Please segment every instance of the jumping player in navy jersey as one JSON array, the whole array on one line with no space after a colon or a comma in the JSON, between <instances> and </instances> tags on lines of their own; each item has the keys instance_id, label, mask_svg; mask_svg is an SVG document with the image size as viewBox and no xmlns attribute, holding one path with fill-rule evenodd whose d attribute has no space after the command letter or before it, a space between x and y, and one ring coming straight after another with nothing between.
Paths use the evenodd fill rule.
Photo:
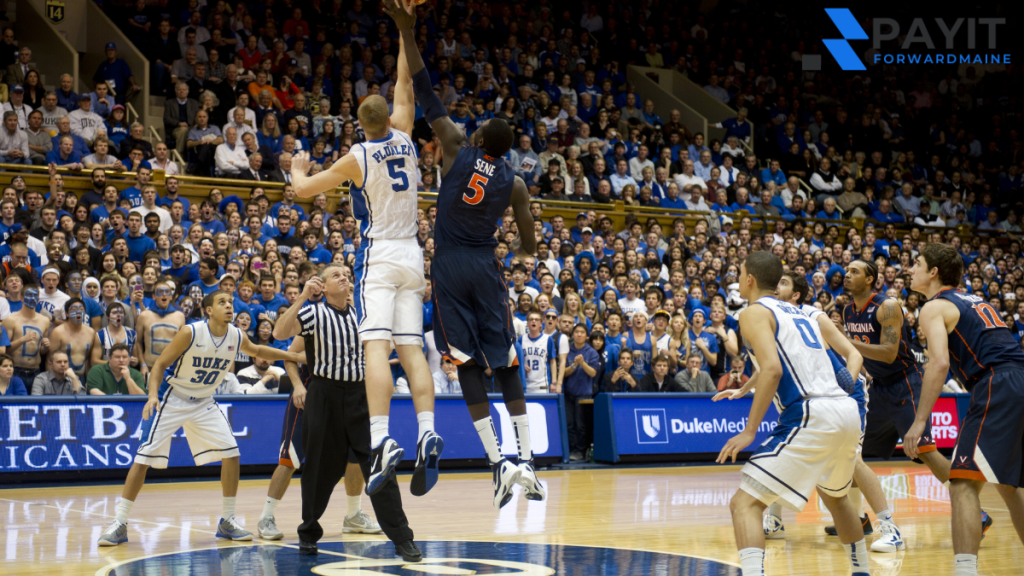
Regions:
<instances>
[{"instance_id":1,"label":"jumping player in navy jersey","mask_svg":"<svg viewBox=\"0 0 1024 576\"><path fill-rule=\"evenodd\" d=\"M413 82L413 89L426 118L443 145L442 185L437 198L437 216L434 233L436 248L431 268L435 342L439 352L456 364L465 400L492 467L495 508L503 507L511 498L513 485L520 483L528 500L543 500L546 493L534 473L524 393L514 346L515 338L502 266L494 255L496 224L511 205L520 235L513 244L513 252L521 258L533 254L536 248L527 187L503 157L511 147L515 136L509 124L499 119L488 120L474 133L472 142L467 143L466 134L452 121L433 87L414 38L415 14L405 0L384 0L384 9L397 22ZM519 456L518 467L501 456L485 387L485 369L490 370L500 387L515 430Z\"/></svg>"},{"instance_id":2,"label":"jumping player in navy jersey","mask_svg":"<svg viewBox=\"0 0 1024 576\"><path fill-rule=\"evenodd\" d=\"M1019 537L1024 542L1024 471L1022 464L1024 436L1024 353L997 311L982 298L957 291L963 275L963 261L955 248L948 245L933 243L925 246L915 260L912 270L911 289L921 293L929 300L920 311L919 325L927 339L930 359L926 366L918 416L904 438L904 448L910 458L917 455L928 424L928 414L938 398L949 371L971 392L970 407L962 423L949 474L952 511L952 531L956 576L977 575L978 552L983 532L975 520L981 512L979 494L985 482L992 483L1006 504Z\"/></svg>"}]
</instances>

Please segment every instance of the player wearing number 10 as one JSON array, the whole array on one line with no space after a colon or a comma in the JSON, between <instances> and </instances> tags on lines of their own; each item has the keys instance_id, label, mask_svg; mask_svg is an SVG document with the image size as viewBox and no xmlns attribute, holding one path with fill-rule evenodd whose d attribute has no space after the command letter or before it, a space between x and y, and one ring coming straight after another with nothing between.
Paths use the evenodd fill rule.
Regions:
<instances>
[{"instance_id":1,"label":"player wearing number 10","mask_svg":"<svg viewBox=\"0 0 1024 576\"><path fill-rule=\"evenodd\" d=\"M354 305L364 350L367 402L370 416L371 460L370 474L367 479L367 493L372 496L385 485L404 455L404 450L388 436L388 422L393 383L389 360L392 341L408 378L419 425L417 459L410 490L416 497L425 494L437 481L439 460L444 444L434 430L434 391L432 377L422 350L423 297L426 287L421 251L416 240L418 230L416 181L417 151L409 135L413 128L415 108L408 65L401 46L398 60L393 112L389 118L387 101L379 95L368 96L358 108L357 114L368 141L353 145L349 152L330 168L311 177L306 176L310 165L308 153L301 153L293 160L291 172L296 194L301 197L310 197L351 180L350 192L355 215L360 221L362 241L356 255Z\"/></svg>"},{"instance_id":2,"label":"player wearing number 10","mask_svg":"<svg viewBox=\"0 0 1024 576\"><path fill-rule=\"evenodd\" d=\"M233 303L231 295L218 290L205 297L202 304L210 320L189 325L178 332L153 365L149 389L149 398L143 410L142 436L135 460L128 474L115 519L99 539L99 546L114 546L127 541L127 516L143 484L149 467L166 468L173 435L183 426L196 465L222 461L223 513L216 532L217 538L235 540L252 540L252 535L237 525L233 517L239 476L239 452L231 428L213 396L239 351L270 360L304 361L305 356L251 343L242 331L232 325ZM162 374L163 382L159 387L152 380Z\"/></svg>"}]
</instances>

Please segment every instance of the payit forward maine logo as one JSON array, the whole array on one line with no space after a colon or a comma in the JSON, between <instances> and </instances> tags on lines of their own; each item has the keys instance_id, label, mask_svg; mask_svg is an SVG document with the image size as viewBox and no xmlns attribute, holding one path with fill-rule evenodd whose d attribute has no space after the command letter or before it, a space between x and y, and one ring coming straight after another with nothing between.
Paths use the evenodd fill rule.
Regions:
<instances>
[{"instance_id":1,"label":"payit forward maine logo","mask_svg":"<svg viewBox=\"0 0 1024 576\"><path fill-rule=\"evenodd\" d=\"M893 64L902 65L925 64L1012 64L1011 54L997 52L997 32L999 27L1006 24L1006 18L983 17L957 18L950 22L942 18L912 18L905 34L901 34L901 23L895 19L879 17L871 18L872 35L868 35L848 8L825 8L826 13L843 37L822 40L827 50L844 71L866 71L865 61L851 45L850 41L872 40L868 61L872 64ZM805 72L822 70L822 56L818 54L803 54L801 67ZM979 51L977 45L981 38L987 38L987 51ZM883 43L894 40L898 42L886 44L883 49ZM936 43L943 40L941 47Z\"/></svg>"}]
</instances>

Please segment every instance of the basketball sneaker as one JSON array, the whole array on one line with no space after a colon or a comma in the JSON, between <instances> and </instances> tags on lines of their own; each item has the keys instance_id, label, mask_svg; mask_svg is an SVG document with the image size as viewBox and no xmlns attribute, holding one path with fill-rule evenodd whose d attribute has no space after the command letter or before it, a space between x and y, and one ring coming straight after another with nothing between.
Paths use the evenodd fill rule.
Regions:
<instances>
[{"instance_id":1,"label":"basketball sneaker","mask_svg":"<svg viewBox=\"0 0 1024 576\"><path fill-rule=\"evenodd\" d=\"M382 532L381 526L361 511L353 517L346 516L343 523L343 533L355 533L374 534Z\"/></svg>"},{"instance_id":2,"label":"basketball sneaker","mask_svg":"<svg viewBox=\"0 0 1024 576\"><path fill-rule=\"evenodd\" d=\"M385 437L379 446L371 451L371 464L370 475L367 481L366 491L367 495L372 495L379 491L389 479L393 477L397 466L404 456L404 451L391 437Z\"/></svg>"},{"instance_id":3,"label":"basketball sneaker","mask_svg":"<svg viewBox=\"0 0 1024 576\"><path fill-rule=\"evenodd\" d=\"M785 528L781 518L772 514L766 514L763 518L763 527L764 535L766 540L774 540L785 539Z\"/></svg>"},{"instance_id":4,"label":"basketball sneaker","mask_svg":"<svg viewBox=\"0 0 1024 576\"><path fill-rule=\"evenodd\" d=\"M279 540L283 538L283 533L276 526L275 518L272 515L259 519L258 528L258 533L261 539L272 540Z\"/></svg>"},{"instance_id":5,"label":"basketball sneaker","mask_svg":"<svg viewBox=\"0 0 1024 576\"><path fill-rule=\"evenodd\" d=\"M520 469L504 457L497 463L491 465L493 474L494 494L494 498L493 502L496 509L500 509L512 499L513 493L512 491L520 477L521 473Z\"/></svg>"},{"instance_id":6,"label":"basketball sneaker","mask_svg":"<svg viewBox=\"0 0 1024 576\"><path fill-rule=\"evenodd\" d=\"M417 459L413 475L411 480L410 491L413 496L424 496L437 483L439 472L439 459L444 447L443 439L434 432L427 432L420 440L417 447Z\"/></svg>"},{"instance_id":7,"label":"basketball sneaker","mask_svg":"<svg viewBox=\"0 0 1024 576\"><path fill-rule=\"evenodd\" d=\"M874 530L867 514L861 517L861 521L863 529L863 534L868 535L873 534ZM826 526L824 529L826 534L832 536L838 536L834 525L830 526Z\"/></svg>"},{"instance_id":8,"label":"basketball sneaker","mask_svg":"<svg viewBox=\"0 0 1024 576\"><path fill-rule=\"evenodd\" d=\"M127 534L127 523L122 523L115 519L100 537L97 543L100 546L115 546L128 541Z\"/></svg>"},{"instance_id":9,"label":"basketball sneaker","mask_svg":"<svg viewBox=\"0 0 1024 576\"><path fill-rule=\"evenodd\" d=\"M226 539L236 541L249 541L253 540L253 535L239 526L235 521L234 516L227 519L220 518L216 533L216 538L221 539Z\"/></svg>"},{"instance_id":10,"label":"basketball sneaker","mask_svg":"<svg viewBox=\"0 0 1024 576\"><path fill-rule=\"evenodd\" d=\"M546 497L546 491L538 479L534 468L531 461L525 461L518 464L520 475L518 482L524 489L524 495L527 500L538 501L543 501Z\"/></svg>"},{"instance_id":11,"label":"basketball sneaker","mask_svg":"<svg viewBox=\"0 0 1024 576\"><path fill-rule=\"evenodd\" d=\"M873 542L870 547L873 552L894 553L906 547L900 531L896 524L892 522L881 521L879 528L881 533L880 537Z\"/></svg>"}]
</instances>

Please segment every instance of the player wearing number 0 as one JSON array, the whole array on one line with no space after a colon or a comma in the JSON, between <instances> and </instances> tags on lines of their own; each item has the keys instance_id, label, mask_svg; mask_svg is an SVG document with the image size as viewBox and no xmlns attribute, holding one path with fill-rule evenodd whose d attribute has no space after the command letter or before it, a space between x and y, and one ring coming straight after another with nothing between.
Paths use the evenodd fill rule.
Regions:
<instances>
[{"instance_id":1,"label":"player wearing number 0","mask_svg":"<svg viewBox=\"0 0 1024 576\"><path fill-rule=\"evenodd\" d=\"M862 451L864 456L890 459L900 439L904 437L924 407L921 403L922 385L921 370L909 346L910 331L899 302L873 291L879 270L874 263L858 260L849 264L844 280L844 288L854 299L843 310L844 326L854 345L864 357L864 368L871 379L871 389ZM918 446L916 458L925 463L939 481L944 483L949 480L950 462L937 450L931 432L930 418L925 418L927 423ZM987 513L980 512L982 534L993 524ZM866 513L861 519L865 534L871 533L872 528ZM858 473L858 479L863 478L867 471L862 469ZM930 408L921 417L930 416ZM834 534L826 527L826 533Z\"/></svg>"},{"instance_id":2,"label":"player wearing number 0","mask_svg":"<svg viewBox=\"0 0 1024 576\"><path fill-rule=\"evenodd\" d=\"M980 510L979 494L985 482L992 483L1006 504L1019 537L1024 542L1024 474L1022 455L1024 440L1024 354L998 313L980 297L959 292L957 288L963 276L963 262L956 249L944 244L933 243L925 246L915 260L912 270L911 289L924 294L928 301L920 311L919 327L927 338L930 359L926 365L918 415L904 438L905 451L911 459L918 454L930 420L928 416L938 397L949 372L971 391L970 406L961 426L949 474L952 511L952 532L956 576L973 576L977 574L978 552L983 532L977 521Z\"/></svg>"},{"instance_id":3,"label":"player wearing number 0","mask_svg":"<svg viewBox=\"0 0 1024 576\"><path fill-rule=\"evenodd\" d=\"M242 331L232 325L233 302L230 294L218 290L205 297L202 303L209 320L187 326L179 331L152 366L148 400L143 409L142 436L135 460L128 474L122 496L117 506L116 518L97 541L100 546L114 546L127 541L127 516L143 484L149 467L166 468L173 434L183 426L196 466L222 460L221 477L223 492L223 509L216 533L217 538L235 540L253 540L252 534L239 526L234 519L235 499L239 478L239 451L229 424L212 396L228 373L239 350L246 354L273 360L304 361L304 356L268 347L252 344ZM156 375L162 375L163 381L160 386L153 385Z\"/></svg>"},{"instance_id":4,"label":"player wearing number 0","mask_svg":"<svg viewBox=\"0 0 1024 576\"><path fill-rule=\"evenodd\" d=\"M901 532L894 522L878 478L864 463L858 453L855 465L853 486L850 491L849 497L858 513L862 508L861 491L879 519L881 536L871 544L871 550L877 552L896 552L905 547ZM777 296L781 301L793 304L819 325L827 344L831 346L829 336L846 339L821 309L802 303L811 289L805 278L791 271L786 271L778 284ZM857 402L861 423L861 442L863 442L863 433L867 410L866 377L858 376L855 380L846 367L847 360L836 354L834 350L829 349L828 353L840 385ZM763 524L766 539L785 539L785 529L781 519L781 505L777 502L770 505ZM745 394L747 386L740 390Z\"/></svg>"},{"instance_id":5,"label":"player wearing number 0","mask_svg":"<svg viewBox=\"0 0 1024 576\"><path fill-rule=\"evenodd\" d=\"M434 431L434 392L432 376L423 352L423 297L426 287L421 251L417 242L417 150L410 136L413 129L415 110L410 73L402 46L398 59L393 111L389 118L387 101L379 95L368 96L359 106L358 117L368 141L353 145L349 152L330 168L311 177L306 176L310 166L309 153L301 153L293 159L291 172L297 196L308 197L331 190L348 180L353 182L350 191L355 217L359 219L363 241L356 253L354 305L364 351L366 387L371 433L371 465L366 491L371 496L382 488L404 456L404 450L388 435L390 402L394 387L389 359L393 340L401 364L407 375L419 425L417 460L410 488L412 495L422 496L437 482L439 459L445 443Z\"/></svg>"},{"instance_id":6,"label":"player wearing number 0","mask_svg":"<svg viewBox=\"0 0 1024 576\"><path fill-rule=\"evenodd\" d=\"M431 126L443 146L442 184L438 196L435 232L436 250L431 267L435 342L439 352L458 366L459 378L465 400L492 467L495 507L500 508L511 499L513 485L522 483L527 500L542 500L546 495L533 469L525 398L514 347L515 335L500 262L494 256L496 224L511 204L518 229L530 232L514 243L513 250L520 258L534 253L536 249L528 189L503 157L511 147L514 136L509 124L499 119L488 120L473 135L473 141L467 144L465 133L452 122L434 89L416 46L412 8L405 0L383 0L384 8L397 24L416 95ZM484 372L489 367L499 384L516 433L519 456L518 467L501 456L486 394Z\"/></svg>"},{"instance_id":7,"label":"player wearing number 0","mask_svg":"<svg viewBox=\"0 0 1024 576\"><path fill-rule=\"evenodd\" d=\"M759 447L742 469L742 483L730 504L743 576L764 576L764 533L761 526L764 509L777 500L793 510L801 511L815 491L836 520L841 542L850 558L854 576L869 574L867 549L855 509L847 497L861 430L857 404L838 384L833 365L822 343L827 342L848 361L850 371L859 371L862 357L834 327L823 327L809 319L799 308L774 298L783 271L781 261L771 253L760 251L750 254L741 266L740 296L752 303L739 317L741 330L757 361L756 390L745 430L728 441L716 461L722 463L733 459L752 442L773 398L781 414L772 435Z\"/></svg>"}]
</instances>

